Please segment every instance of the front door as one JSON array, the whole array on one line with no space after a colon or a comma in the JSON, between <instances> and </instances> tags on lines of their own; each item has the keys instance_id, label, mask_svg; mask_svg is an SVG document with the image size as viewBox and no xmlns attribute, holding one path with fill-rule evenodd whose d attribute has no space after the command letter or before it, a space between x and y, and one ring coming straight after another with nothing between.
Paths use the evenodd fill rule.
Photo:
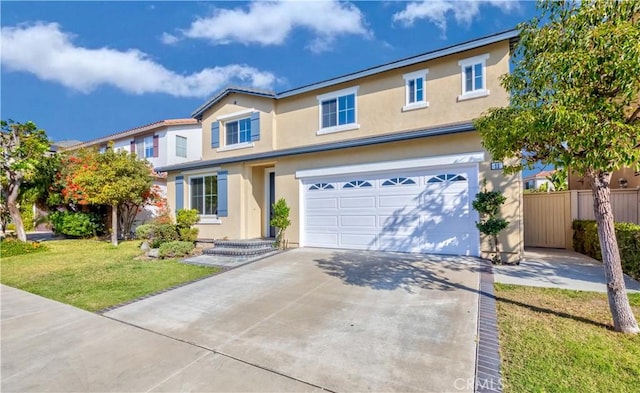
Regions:
<instances>
[{"instance_id":1,"label":"front door","mask_svg":"<svg viewBox=\"0 0 640 393\"><path fill-rule=\"evenodd\" d=\"M275 197L275 173L273 169L267 169L266 174L266 179L265 196L266 208L268 212L266 219L266 226L267 230L266 233L267 237L276 237L276 228L270 225L271 220L273 216L273 204L276 202Z\"/></svg>"}]
</instances>

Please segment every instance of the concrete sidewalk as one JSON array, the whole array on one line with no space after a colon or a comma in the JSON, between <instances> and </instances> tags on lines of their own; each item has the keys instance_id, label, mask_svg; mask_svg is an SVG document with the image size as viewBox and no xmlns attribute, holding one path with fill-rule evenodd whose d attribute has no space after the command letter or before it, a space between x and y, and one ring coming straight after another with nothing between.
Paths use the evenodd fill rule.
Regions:
<instances>
[{"instance_id":1,"label":"concrete sidewalk","mask_svg":"<svg viewBox=\"0 0 640 393\"><path fill-rule=\"evenodd\" d=\"M569 289L600 292L606 292L606 288L602 263L590 257L568 250L535 248L525 249L525 259L519 266L505 265L493 267L495 282L499 283L530 286ZM625 282L628 292L640 292L640 282L625 275Z\"/></svg>"},{"instance_id":2,"label":"concrete sidewalk","mask_svg":"<svg viewBox=\"0 0 640 393\"><path fill-rule=\"evenodd\" d=\"M215 391L220 392L288 391L302 392L321 390L313 386L214 352L209 349L187 343L88 312L16 289L1 285L1 379L0 392L32 392L36 391L75 392Z\"/></svg>"}]
</instances>

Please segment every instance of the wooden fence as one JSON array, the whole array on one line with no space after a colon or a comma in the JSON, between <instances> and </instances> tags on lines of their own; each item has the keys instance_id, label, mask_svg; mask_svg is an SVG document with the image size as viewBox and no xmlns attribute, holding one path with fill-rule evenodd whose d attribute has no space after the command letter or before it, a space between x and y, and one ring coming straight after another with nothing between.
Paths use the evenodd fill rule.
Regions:
<instances>
[{"instance_id":1,"label":"wooden fence","mask_svg":"<svg viewBox=\"0 0 640 393\"><path fill-rule=\"evenodd\" d=\"M571 249L573 232L571 228L572 220L594 220L593 205L593 199L591 190L570 190L572 191L524 194L523 198L524 226L524 234L525 246L530 247L562 248ZM640 224L640 189L613 189L611 193L611 201L615 222L628 222Z\"/></svg>"}]
</instances>

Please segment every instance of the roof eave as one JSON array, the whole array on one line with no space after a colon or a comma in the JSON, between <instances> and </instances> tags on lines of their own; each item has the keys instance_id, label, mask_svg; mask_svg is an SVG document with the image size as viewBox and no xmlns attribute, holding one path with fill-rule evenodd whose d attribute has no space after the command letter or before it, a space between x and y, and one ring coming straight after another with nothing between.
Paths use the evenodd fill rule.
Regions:
<instances>
[{"instance_id":1,"label":"roof eave","mask_svg":"<svg viewBox=\"0 0 640 393\"><path fill-rule=\"evenodd\" d=\"M257 153L240 156L202 161L193 161L188 163L156 168L156 171L163 172L197 169L240 162L245 162L264 159L269 159L286 156L315 153L325 151L367 146L385 143L389 143L434 136L474 131L475 129L472 123L466 123L452 124L442 126L391 134L387 134L351 140L341 141L272 151L261 153Z\"/></svg>"}]
</instances>

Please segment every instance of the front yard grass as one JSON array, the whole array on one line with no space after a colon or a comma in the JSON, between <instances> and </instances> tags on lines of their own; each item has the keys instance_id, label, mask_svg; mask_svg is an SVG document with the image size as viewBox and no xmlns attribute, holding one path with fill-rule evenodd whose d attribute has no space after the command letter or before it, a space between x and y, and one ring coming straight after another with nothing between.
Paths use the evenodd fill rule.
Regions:
<instances>
[{"instance_id":1,"label":"front yard grass","mask_svg":"<svg viewBox=\"0 0 640 393\"><path fill-rule=\"evenodd\" d=\"M155 260L145 260L135 259L140 253L138 241L124 242L115 247L106 242L91 240L62 240L45 242L49 250L45 252L0 258L1 283L90 311L96 311L217 272L217 268L191 265L180 263L175 259Z\"/></svg>"},{"instance_id":2,"label":"front yard grass","mask_svg":"<svg viewBox=\"0 0 640 393\"><path fill-rule=\"evenodd\" d=\"M504 392L638 392L640 385L640 337L614 333L606 294L587 292L496 284L496 290ZM640 316L640 293L629 296L636 317Z\"/></svg>"}]
</instances>

